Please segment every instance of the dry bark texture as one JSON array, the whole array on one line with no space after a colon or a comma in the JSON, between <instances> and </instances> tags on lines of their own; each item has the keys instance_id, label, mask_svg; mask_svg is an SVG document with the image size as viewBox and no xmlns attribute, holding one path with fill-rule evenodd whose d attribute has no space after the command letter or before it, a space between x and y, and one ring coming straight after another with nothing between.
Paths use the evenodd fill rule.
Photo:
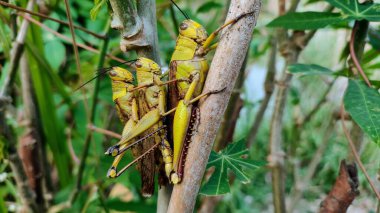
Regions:
<instances>
[{"instance_id":1,"label":"dry bark texture","mask_svg":"<svg viewBox=\"0 0 380 213\"><path fill-rule=\"evenodd\" d=\"M346 162L342 160L340 167L339 175L332 189L328 195L321 203L319 213L342 213L346 212L348 208L359 193L358 186L359 186L357 169L355 164L346 164Z\"/></svg>"},{"instance_id":2,"label":"dry bark texture","mask_svg":"<svg viewBox=\"0 0 380 213\"><path fill-rule=\"evenodd\" d=\"M168 212L193 212L195 202L213 143L226 108L239 72L242 65L252 36L252 32L257 19L261 4L259 0L237 0L231 2L227 18L226 20L230 20L241 14L254 11L253 15L243 18L237 23L223 31L218 49L216 51L205 85L204 92L226 88L223 92L209 96L204 100L200 100L200 123L190 146L185 167L184 179L181 184L174 187L169 206Z\"/></svg>"},{"instance_id":3,"label":"dry bark texture","mask_svg":"<svg viewBox=\"0 0 380 213\"><path fill-rule=\"evenodd\" d=\"M36 107L36 101L32 83L30 71L26 56L24 54L21 59L20 64L20 70L21 74L24 108L24 119L26 123L25 133L20 139L20 145L19 149L20 155L30 186L34 191L36 195L36 201L39 206L41 211L45 209L44 186L44 164L48 164L43 160L47 160L42 156L42 147L43 147L41 131L38 120L39 116L38 111Z\"/></svg>"},{"instance_id":4,"label":"dry bark texture","mask_svg":"<svg viewBox=\"0 0 380 213\"><path fill-rule=\"evenodd\" d=\"M158 45L157 47L158 42L156 20L156 11L155 13L156 5L154 0L145 0L137 1L137 5L134 1L110 0L110 3L113 11L112 18L111 27L120 31L121 34L120 45L121 50L125 52L132 50L136 50L139 56L143 56L155 60L159 65Z\"/></svg>"}]
</instances>

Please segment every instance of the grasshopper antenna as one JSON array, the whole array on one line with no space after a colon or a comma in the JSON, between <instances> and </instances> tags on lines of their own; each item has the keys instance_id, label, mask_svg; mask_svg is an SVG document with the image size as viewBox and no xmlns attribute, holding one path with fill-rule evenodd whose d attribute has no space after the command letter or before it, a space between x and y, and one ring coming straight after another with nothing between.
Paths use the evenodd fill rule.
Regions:
<instances>
[{"instance_id":1,"label":"grasshopper antenna","mask_svg":"<svg viewBox=\"0 0 380 213\"><path fill-rule=\"evenodd\" d=\"M173 0L170 0L175 6L184 16L186 19L190 19L188 15L182 10L180 8Z\"/></svg>"},{"instance_id":2,"label":"grasshopper antenna","mask_svg":"<svg viewBox=\"0 0 380 213\"><path fill-rule=\"evenodd\" d=\"M125 64L131 65L135 63L138 59L134 59L129 61L119 63L113 66L108 67L104 68L98 69L96 71L98 74L94 77L89 80L74 90L75 93L77 91L95 79L102 75L103 75L111 70L113 67Z\"/></svg>"}]
</instances>

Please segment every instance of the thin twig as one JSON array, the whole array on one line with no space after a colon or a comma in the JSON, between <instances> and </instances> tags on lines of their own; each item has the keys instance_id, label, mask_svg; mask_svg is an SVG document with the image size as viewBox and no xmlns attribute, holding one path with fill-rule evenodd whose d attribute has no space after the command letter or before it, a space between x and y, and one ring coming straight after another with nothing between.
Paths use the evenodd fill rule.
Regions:
<instances>
[{"instance_id":1,"label":"thin twig","mask_svg":"<svg viewBox=\"0 0 380 213\"><path fill-rule=\"evenodd\" d=\"M269 145L270 153L268 156L268 161L272 171L272 180L273 200L276 213L285 211L285 190L284 186L285 182L284 171L284 152L282 149L283 143L282 139L283 123L283 117L288 91L289 85L292 79L292 75L286 72L287 66L297 62L299 55L303 49L308 43L314 35L316 31L311 31L305 35L299 32L294 32L291 37L288 36L287 31L283 29L279 29L277 32L277 37L280 51L285 58L286 62L281 78L278 82L274 109L270 126L270 138ZM299 43L301 39L302 43Z\"/></svg>"},{"instance_id":2,"label":"thin twig","mask_svg":"<svg viewBox=\"0 0 380 213\"><path fill-rule=\"evenodd\" d=\"M258 112L256 113L255 120L250 130L249 129L249 134L247 140L247 145L248 149L254 142L256 138L258 131L260 127L265 113L274 90L274 84L276 69L276 65L277 43L274 39L271 42L271 51L269 55L269 58L267 66L267 71L266 78L264 84L265 95L259 108Z\"/></svg>"},{"instance_id":3,"label":"thin twig","mask_svg":"<svg viewBox=\"0 0 380 213\"><path fill-rule=\"evenodd\" d=\"M0 97L5 97L10 86L15 76L16 71L18 67L19 63L24 47L25 40L29 24L29 20L24 20L21 24L21 26L17 34L17 36L15 40L12 45L12 46L9 69L8 75L4 77L3 83L0 87ZM32 0L30 1L29 1L33 6L34 2L33 0ZM28 7L29 9L29 4Z\"/></svg>"},{"instance_id":4,"label":"thin twig","mask_svg":"<svg viewBox=\"0 0 380 213\"><path fill-rule=\"evenodd\" d=\"M351 138L350 134L345 124L344 118L345 112L344 106L342 102L340 109L340 112L342 120L342 127L345 135L349 144L351 150L356 162L359 166L359 167L365 176L372 189L376 196L379 201L380 201L380 194L377 190L374 184L368 174L363 164L357 151L354 143Z\"/></svg>"},{"instance_id":5,"label":"thin twig","mask_svg":"<svg viewBox=\"0 0 380 213\"><path fill-rule=\"evenodd\" d=\"M295 12L300 2L300 0L291 0L291 3L289 8L287 12Z\"/></svg>"},{"instance_id":6,"label":"thin twig","mask_svg":"<svg viewBox=\"0 0 380 213\"><path fill-rule=\"evenodd\" d=\"M103 190L102 183L97 183L97 187L99 196L98 196L101 206L103 206L103 208L105 212L105 213L109 213L110 211L105 201L106 201L106 198L103 192Z\"/></svg>"},{"instance_id":7,"label":"thin twig","mask_svg":"<svg viewBox=\"0 0 380 213\"><path fill-rule=\"evenodd\" d=\"M31 11L3 1L0 1L0 5L1 5L26 13L46 19L59 23L64 25L69 26L69 23L43 14L41 13ZM101 39L105 39L106 37L103 35L98 34L87 29L81 26L75 25L72 26L77 29L85 32L97 38Z\"/></svg>"},{"instance_id":8,"label":"thin twig","mask_svg":"<svg viewBox=\"0 0 380 213\"><path fill-rule=\"evenodd\" d=\"M320 99L316 105L313 108L304 118L298 125L299 127L304 125L310 121L311 119L320 108L327 100L327 96L330 92L336 80L335 78L333 81L328 84L328 87L322 95Z\"/></svg>"},{"instance_id":9,"label":"thin twig","mask_svg":"<svg viewBox=\"0 0 380 213\"><path fill-rule=\"evenodd\" d=\"M279 16L280 16L286 13L286 1L284 0L279 0L278 2Z\"/></svg>"},{"instance_id":10,"label":"thin twig","mask_svg":"<svg viewBox=\"0 0 380 213\"><path fill-rule=\"evenodd\" d=\"M20 61L20 70L22 86L22 95L24 106L24 119L27 124L23 135L19 141L20 146L19 149L20 156L26 172L30 184L36 195L36 201L39 206L40 211L44 211L46 202L44 194L44 183L46 183L45 176L46 178L44 165L47 165L46 158L43 157L43 150L42 152L43 143L42 139L43 135L42 129L38 120L40 118L37 107L37 102L31 77L31 73L29 64L25 52Z\"/></svg>"},{"instance_id":11,"label":"thin twig","mask_svg":"<svg viewBox=\"0 0 380 213\"><path fill-rule=\"evenodd\" d=\"M289 207L288 212L293 212L297 204L301 198L304 193L305 187L309 186L309 182L310 182L318 167L318 166L322 159L322 157L325 151L328 146L330 139L334 129L334 120L333 116L331 116L327 126L325 129L326 130L323 136L322 142L318 145L318 149L316 150L314 155L312 159L308 165L308 168L305 176L300 178L302 180L301 183L296 183L294 188L293 195L290 196L291 200Z\"/></svg>"},{"instance_id":12,"label":"thin twig","mask_svg":"<svg viewBox=\"0 0 380 213\"><path fill-rule=\"evenodd\" d=\"M90 124L86 127L89 129L92 131L93 131L109 136L117 139L121 139L122 136L119 134L112 131L100 128L95 126L96 125Z\"/></svg>"},{"instance_id":13,"label":"thin twig","mask_svg":"<svg viewBox=\"0 0 380 213\"><path fill-rule=\"evenodd\" d=\"M65 9L67 17L69 22L69 26L71 34L72 40L72 44L74 51L76 66L77 71L79 76L79 80L80 84L83 82L81 70L79 54L78 48L76 40L75 31L74 32L73 22L70 9L69 0L64 0L65 4ZM89 120L90 120L89 109L86 97L86 92L82 89L83 98L83 102L85 110L87 116L85 117Z\"/></svg>"},{"instance_id":14,"label":"thin twig","mask_svg":"<svg viewBox=\"0 0 380 213\"><path fill-rule=\"evenodd\" d=\"M67 145L68 143L69 152L71 156L71 157L75 164L79 164L80 162L80 161L76 154L75 153L73 146L71 136L72 138L72 130L74 125L71 125L70 127L69 125L69 129L68 127L66 132L67 138Z\"/></svg>"},{"instance_id":15,"label":"thin twig","mask_svg":"<svg viewBox=\"0 0 380 213\"><path fill-rule=\"evenodd\" d=\"M354 63L360 74L368 86L368 87L372 87L372 85L369 80L362 68L356 55L355 48L354 48L356 33L358 30L359 26L359 22L357 21L355 21L355 24L352 30L349 46L350 52L350 54Z\"/></svg>"},{"instance_id":16,"label":"thin twig","mask_svg":"<svg viewBox=\"0 0 380 213\"><path fill-rule=\"evenodd\" d=\"M57 37L70 43L74 43L71 41L73 40L68 37L48 27L44 24L30 17L24 15L20 15L22 16L29 21L34 24L57 36ZM100 54L100 51L90 46L84 45L85 44L76 43L77 46L94 53L99 54ZM118 62L123 63L126 61L110 54L106 54L107 57Z\"/></svg>"},{"instance_id":17,"label":"thin twig","mask_svg":"<svg viewBox=\"0 0 380 213\"><path fill-rule=\"evenodd\" d=\"M81 79L81 69L79 55L78 49L77 47L75 34L73 25L73 21L71 15L70 6L68 2L68 0L64 0L66 9L66 14L69 21L69 26L72 38L72 42L74 51L76 64L78 74Z\"/></svg>"}]
</instances>

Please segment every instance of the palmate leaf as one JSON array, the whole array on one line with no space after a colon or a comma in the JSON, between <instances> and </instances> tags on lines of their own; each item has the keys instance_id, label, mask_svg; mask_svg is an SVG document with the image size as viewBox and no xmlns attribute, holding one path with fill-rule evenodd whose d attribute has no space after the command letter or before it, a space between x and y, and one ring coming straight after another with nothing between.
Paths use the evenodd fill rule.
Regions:
<instances>
[{"instance_id":1,"label":"palmate leaf","mask_svg":"<svg viewBox=\"0 0 380 213\"><path fill-rule=\"evenodd\" d=\"M380 146L380 96L379 92L375 89L370 88L362 82L355 80L349 80L349 84L344 97L344 104L345 108L352 118L361 128L374 142Z\"/></svg>"},{"instance_id":2,"label":"palmate leaf","mask_svg":"<svg viewBox=\"0 0 380 213\"><path fill-rule=\"evenodd\" d=\"M354 19L359 20L365 19L369 21L380 21L380 4L359 4L357 0L325 0L328 2L332 5L342 10L343 13Z\"/></svg>"},{"instance_id":3,"label":"palmate leaf","mask_svg":"<svg viewBox=\"0 0 380 213\"><path fill-rule=\"evenodd\" d=\"M232 143L219 153L212 151L209 160L207 167L216 167L214 172L207 183L201 188L200 194L207 195L217 195L229 193L230 189L228 179L228 170L231 170L235 175L237 179L244 183L250 182L249 176L244 172L243 168L245 168L253 170L259 168L258 164L253 161L248 159L244 159L243 156L248 154L248 151L245 146L245 140L239 140L239 141Z\"/></svg>"},{"instance_id":4,"label":"palmate leaf","mask_svg":"<svg viewBox=\"0 0 380 213\"><path fill-rule=\"evenodd\" d=\"M342 15L338 13L322 12L295 12L293 13L288 13L273 20L266 26L271 27L280 27L288 29L305 30L309 30L323 28L329 25L341 22L345 19Z\"/></svg>"}]
</instances>

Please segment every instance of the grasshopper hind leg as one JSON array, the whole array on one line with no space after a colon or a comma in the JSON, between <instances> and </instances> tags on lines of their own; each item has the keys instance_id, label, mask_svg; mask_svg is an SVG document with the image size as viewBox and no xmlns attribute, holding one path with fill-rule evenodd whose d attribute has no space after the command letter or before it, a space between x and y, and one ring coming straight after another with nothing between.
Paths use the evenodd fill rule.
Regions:
<instances>
[{"instance_id":1,"label":"grasshopper hind leg","mask_svg":"<svg viewBox=\"0 0 380 213\"><path fill-rule=\"evenodd\" d=\"M172 150L169 143L166 139L163 139L160 146L160 150L162 155L165 169L165 173L166 175L170 180L170 176L173 171L173 155Z\"/></svg>"}]
</instances>

